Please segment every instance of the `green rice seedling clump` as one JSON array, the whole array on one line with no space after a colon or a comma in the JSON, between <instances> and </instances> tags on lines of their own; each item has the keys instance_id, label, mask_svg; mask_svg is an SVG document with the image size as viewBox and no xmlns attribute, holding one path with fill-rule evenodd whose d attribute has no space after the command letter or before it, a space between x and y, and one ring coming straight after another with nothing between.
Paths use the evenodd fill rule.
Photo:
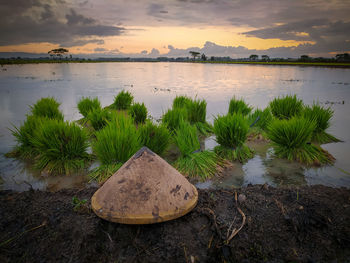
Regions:
<instances>
[{"instance_id":1,"label":"green rice seedling clump","mask_svg":"<svg viewBox=\"0 0 350 263\"><path fill-rule=\"evenodd\" d=\"M101 130L103 128L108 124L108 121L110 121L112 117L112 114L106 109L102 109L98 108L88 113L87 118L90 122L95 131Z\"/></svg>"},{"instance_id":2,"label":"green rice seedling clump","mask_svg":"<svg viewBox=\"0 0 350 263\"><path fill-rule=\"evenodd\" d=\"M265 131L266 131L269 124L272 121L273 117L271 112L269 108L265 108L264 110L258 109L256 109L253 113L249 115L248 122L249 120L249 125L253 127L257 127L262 130Z\"/></svg>"},{"instance_id":3,"label":"green rice seedling clump","mask_svg":"<svg viewBox=\"0 0 350 263\"><path fill-rule=\"evenodd\" d=\"M331 108L325 108L317 104L313 104L310 108L310 106L306 106L304 109L303 113L303 117L315 121L316 125L312 136L312 140L313 142L321 144L333 142L339 142L340 140L325 131L330 127L330 121L333 116L334 112Z\"/></svg>"},{"instance_id":4,"label":"green rice seedling clump","mask_svg":"<svg viewBox=\"0 0 350 263\"><path fill-rule=\"evenodd\" d=\"M117 109L118 110L125 110L129 109L132 103L134 98L132 94L130 92L126 91L122 90L124 91L119 92L117 96L114 99L113 108Z\"/></svg>"},{"instance_id":5,"label":"green rice seedling clump","mask_svg":"<svg viewBox=\"0 0 350 263\"><path fill-rule=\"evenodd\" d=\"M214 132L216 136L216 140L220 145L215 147L214 150L217 154L223 158L230 160L238 160L242 162L252 157L253 157L253 151L249 147L244 144L247 138L249 127L247 120L242 114L233 113L225 116L218 116L214 121Z\"/></svg>"},{"instance_id":6,"label":"green rice seedling clump","mask_svg":"<svg viewBox=\"0 0 350 263\"><path fill-rule=\"evenodd\" d=\"M196 127L192 126L187 122L182 121L176 133L175 137L175 141L181 153L180 157L175 163L175 167L182 173L189 176L199 176L203 178L211 177L216 173L219 160L218 156L214 152L206 151L200 151L200 143L197 135L197 131Z\"/></svg>"},{"instance_id":7,"label":"green rice seedling clump","mask_svg":"<svg viewBox=\"0 0 350 263\"><path fill-rule=\"evenodd\" d=\"M129 113L134 120L136 124L144 123L146 121L147 115L148 112L146 106L145 107L144 103L134 103L129 109Z\"/></svg>"},{"instance_id":8,"label":"green rice seedling clump","mask_svg":"<svg viewBox=\"0 0 350 263\"><path fill-rule=\"evenodd\" d=\"M248 103L247 105L243 99L236 99L235 97L231 99L229 105L229 109L228 113L230 114L239 113L245 116L249 114L253 108L248 105Z\"/></svg>"},{"instance_id":9,"label":"green rice seedling clump","mask_svg":"<svg viewBox=\"0 0 350 263\"><path fill-rule=\"evenodd\" d=\"M93 149L98 159L103 165L115 163L123 163L126 161L141 147L140 138L132 119L124 114L116 114L109 123L106 127L96 132L96 141L93 146Z\"/></svg>"},{"instance_id":10,"label":"green rice seedling clump","mask_svg":"<svg viewBox=\"0 0 350 263\"><path fill-rule=\"evenodd\" d=\"M123 164L124 163L111 163L113 164L109 164L101 165L91 170L88 175L90 179L89 181L97 181L98 183L102 183L104 182L108 179L115 173L116 173Z\"/></svg>"},{"instance_id":11,"label":"green rice seedling clump","mask_svg":"<svg viewBox=\"0 0 350 263\"><path fill-rule=\"evenodd\" d=\"M35 165L38 169L46 171L51 174L69 174L75 171L85 168L88 160L90 158L87 150L89 146L88 137L84 130L74 123L65 122L57 120L46 120L41 122L40 127L35 131L35 135L31 141L38 154L35 158Z\"/></svg>"},{"instance_id":12,"label":"green rice seedling clump","mask_svg":"<svg viewBox=\"0 0 350 263\"><path fill-rule=\"evenodd\" d=\"M173 109L176 108L186 108L188 104L190 104L192 102L191 98L190 98L186 96L176 96L173 101L172 107Z\"/></svg>"},{"instance_id":13,"label":"green rice seedling clump","mask_svg":"<svg viewBox=\"0 0 350 263\"><path fill-rule=\"evenodd\" d=\"M192 100L191 102L187 104L188 115L188 119L191 124L197 123L198 122L205 123L206 121L206 108L207 104L205 100Z\"/></svg>"},{"instance_id":14,"label":"green rice seedling clump","mask_svg":"<svg viewBox=\"0 0 350 263\"><path fill-rule=\"evenodd\" d=\"M93 110L101 109L101 105L100 102L97 97L93 98L94 99L88 98L84 98L84 97L79 101L77 106L80 113L86 118L90 112L95 111Z\"/></svg>"},{"instance_id":15,"label":"green rice seedling clump","mask_svg":"<svg viewBox=\"0 0 350 263\"><path fill-rule=\"evenodd\" d=\"M158 154L158 155L162 155L167 149L169 147L170 141L170 133L168 129L163 125L156 125L151 122L152 121L147 121L146 123L140 126L139 125L138 131L140 135L141 145L146 146L154 152Z\"/></svg>"},{"instance_id":16,"label":"green rice seedling clump","mask_svg":"<svg viewBox=\"0 0 350 263\"><path fill-rule=\"evenodd\" d=\"M285 96L280 98L280 97L276 98L272 101L270 102L269 106L274 117L280 119L289 119L293 117L294 116L298 116L302 113L303 107L303 102L294 95L287 95Z\"/></svg>"},{"instance_id":17,"label":"green rice seedling clump","mask_svg":"<svg viewBox=\"0 0 350 263\"><path fill-rule=\"evenodd\" d=\"M29 115L22 125L19 128L15 127L11 131L12 135L14 136L17 143L17 145L13 153L12 154L19 157L24 158L30 158L34 156L36 152L34 146L32 142L36 130L40 127L41 123L43 120L43 118L31 115Z\"/></svg>"},{"instance_id":18,"label":"green rice seedling clump","mask_svg":"<svg viewBox=\"0 0 350 263\"><path fill-rule=\"evenodd\" d=\"M174 131L179 127L181 122L183 121L187 121L188 120L187 109L185 108L175 108L173 109L169 109L162 117L162 123L164 123L167 128L172 132Z\"/></svg>"},{"instance_id":19,"label":"green rice seedling clump","mask_svg":"<svg viewBox=\"0 0 350 263\"><path fill-rule=\"evenodd\" d=\"M332 163L334 159L330 154L318 146L314 145L310 143L313 133L316 127L316 122L309 119L297 117L294 117L289 120L276 120L272 121L268 128L268 136L274 147L276 156L290 160L292 160L307 164L323 164Z\"/></svg>"},{"instance_id":20,"label":"green rice seedling clump","mask_svg":"<svg viewBox=\"0 0 350 263\"><path fill-rule=\"evenodd\" d=\"M48 97L46 98L42 98L36 102L33 106L30 106L32 115L40 117L45 117L51 119L63 120L64 118L63 114L61 113L59 109L60 103L59 103L52 97Z\"/></svg>"}]
</instances>

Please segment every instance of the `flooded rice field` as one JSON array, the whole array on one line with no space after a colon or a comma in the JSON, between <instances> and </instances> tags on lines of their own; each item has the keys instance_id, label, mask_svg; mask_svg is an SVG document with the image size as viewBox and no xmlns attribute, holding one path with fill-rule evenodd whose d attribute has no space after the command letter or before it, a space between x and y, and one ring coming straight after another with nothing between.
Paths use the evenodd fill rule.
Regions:
<instances>
[{"instance_id":1,"label":"flooded rice field","mask_svg":"<svg viewBox=\"0 0 350 263\"><path fill-rule=\"evenodd\" d=\"M71 64L47 64L3 66L0 71L0 190L12 189L16 191L22 191L30 188L56 191L63 188L78 187L86 184L87 180L84 174L69 176L48 176L33 170L31 164L3 156L16 145L9 128L20 125L25 119L31 105L43 97L52 96L62 103L60 107L67 120L76 120L81 118L77 108L77 102L83 97L98 97L103 106L110 105L118 92L124 89L133 93L135 101L144 102L152 118L157 119L171 106L173 98L178 94L207 100L207 118L210 123L217 114L227 114L229 100L234 96L241 98L254 107L265 108L274 97L287 94L295 94L307 104L318 102L333 109L334 115L329 132L344 142L332 143L321 146L336 158L334 165L317 168L312 168L292 162L274 157L271 146L263 142L250 142L249 146L255 150L255 157L242 164L236 162L226 170L224 176L196 184L198 188L229 188L254 184L269 184L276 187L287 185L297 186L319 184L337 187L350 187L350 69L307 67L247 65L175 63L89 63ZM212 149L216 144L215 139L212 135L203 142L206 149Z\"/></svg>"}]
</instances>

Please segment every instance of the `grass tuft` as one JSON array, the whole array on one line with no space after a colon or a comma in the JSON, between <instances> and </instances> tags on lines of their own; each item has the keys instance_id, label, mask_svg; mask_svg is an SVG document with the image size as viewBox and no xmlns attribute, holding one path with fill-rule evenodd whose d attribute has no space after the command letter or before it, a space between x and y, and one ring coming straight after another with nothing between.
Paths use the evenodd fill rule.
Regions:
<instances>
[{"instance_id":1,"label":"grass tuft","mask_svg":"<svg viewBox=\"0 0 350 263\"><path fill-rule=\"evenodd\" d=\"M170 134L168 129L163 125L156 125L151 122L152 121L147 121L146 123L140 126L139 125L138 131L140 135L141 145L146 146L154 152L158 154L158 155L162 155L167 149L169 147L170 141Z\"/></svg>"},{"instance_id":2,"label":"grass tuft","mask_svg":"<svg viewBox=\"0 0 350 263\"><path fill-rule=\"evenodd\" d=\"M231 99L229 105L229 109L228 113L230 114L239 113L245 116L249 114L253 108L248 105L248 103L247 105L243 99L239 99L239 100L234 97L234 98Z\"/></svg>"},{"instance_id":3,"label":"grass tuft","mask_svg":"<svg viewBox=\"0 0 350 263\"><path fill-rule=\"evenodd\" d=\"M143 102L141 105L140 103L134 103L129 109L129 113L130 115L134 120L136 124L140 124L145 122L147 117L147 109Z\"/></svg>"},{"instance_id":4,"label":"grass tuft","mask_svg":"<svg viewBox=\"0 0 350 263\"><path fill-rule=\"evenodd\" d=\"M339 142L340 140L325 131L330 127L330 121L333 116L334 112L329 108L325 108L315 103L312 107L308 106L305 107L303 113L303 117L308 119L311 120L315 121L316 126L312 136L312 140L313 142L321 144L333 142Z\"/></svg>"},{"instance_id":5,"label":"grass tuft","mask_svg":"<svg viewBox=\"0 0 350 263\"><path fill-rule=\"evenodd\" d=\"M26 159L35 156L36 151L32 142L35 132L41 124L41 122L45 119L40 117L29 115L31 116L27 116L27 118L24 122L19 128L15 127L11 129L10 130L12 134L15 138L17 145L15 149L11 154L11 155Z\"/></svg>"},{"instance_id":6,"label":"grass tuft","mask_svg":"<svg viewBox=\"0 0 350 263\"><path fill-rule=\"evenodd\" d=\"M112 107L118 110L125 110L129 109L132 103L134 98L132 94L130 92L126 91L122 90L124 91L119 92L117 96L114 98L114 102L112 105Z\"/></svg>"},{"instance_id":7,"label":"grass tuft","mask_svg":"<svg viewBox=\"0 0 350 263\"><path fill-rule=\"evenodd\" d=\"M46 98L42 98L36 102L33 106L30 106L32 114L33 115L39 117L43 117L51 119L63 120L64 118L63 114L61 113L59 109L60 103L59 103L52 97L48 97Z\"/></svg>"},{"instance_id":8,"label":"grass tuft","mask_svg":"<svg viewBox=\"0 0 350 263\"><path fill-rule=\"evenodd\" d=\"M37 153L34 161L37 168L41 170L45 170L51 174L69 174L75 171L85 168L89 157L87 150L89 146L88 137L85 131L80 128L79 126L74 123L65 122L57 120L45 120L40 123L40 127L37 128L31 141Z\"/></svg>"},{"instance_id":9,"label":"grass tuft","mask_svg":"<svg viewBox=\"0 0 350 263\"><path fill-rule=\"evenodd\" d=\"M302 113L303 107L303 102L294 95L287 95L285 96L280 98L280 97L276 98L272 101L271 101L269 105L273 116L279 119L289 119L293 117L294 116L298 116Z\"/></svg>"},{"instance_id":10,"label":"grass tuft","mask_svg":"<svg viewBox=\"0 0 350 263\"><path fill-rule=\"evenodd\" d=\"M99 161L104 165L116 163L123 163L127 161L141 146L139 135L133 123L132 119L124 114L116 114L109 123L106 127L96 132L96 141L93 146L94 151L96 154Z\"/></svg>"},{"instance_id":11,"label":"grass tuft","mask_svg":"<svg viewBox=\"0 0 350 263\"><path fill-rule=\"evenodd\" d=\"M79 101L77 106L79 111L84 117L85 118L87 117L89 113L95 110L101 109L101 105L97 97L93 98L95 99L88 98L84 98L84 97Z\"/></svg>"},{"instance_id":12,"label":"grass tuft","mask_svg":"<svg viewBox=\"0 0 350 263\"><path fill-rule=\"evenodd\" d=\"M316 127L316 121L304 118L293 117L289 120L276 120L272 121L268 128L268 136L274 147L276 156L290 160L292 160L307 164L325 164L332 163L334 159L331 155L319 147L310 143L314 131Z\"/></svg>"},{"instance_id":13,"label":"grass tuft","mask_svg":"<svg viewBox=\"0 0 350 263\"><path fill-rule=\"evenodd\" d=\"M101 130L103 128L108 124L108 121L110 121L112 117L112 114L106 109L98 109L98 108L88 113L87 118L90 122L95 131Z\"/></svg>"},{"instance_id":14,"label":"grass tuft","mask_svg":"<svg viewBox=\"0 0 350 263\"><path fill-rule=\"evenodd\" d=\"M176 96L173 101L172 107L173 109L176 108L186 108L188 104L190 104L192 102L191 98L190 98L186 96Z\"/></svg>"},{"instance_id":15,"label":"grass tuft","mask_svg":"<svg viewBox=\"0 0 350 263\"><path fill-rule=\"evenodd\" d=\"M97 167L90 171L88 175L90 179L90 183L92 181L96 181L99 183L103 183L110 178L113 174L117 172L123 164L124 163L114 163L110 164L100 165L101 166Z\"/></svg>"},{"instance_id":16,"label":"grass tuft","mask_svg":"<svg viewBox=\"0 0 350 263\"><path fill-rule=\"evenodd\" d=\"M175 137L175 141L181 153L181 157L175 162L175 167L182 173L189 176L199 176L203 178L211 177L216 173L219 160L218 156L214 152L206 151L200 151L200 143L197 135L197 131L196 127L192 126L187 122L182 121L176 133Z\"/></svg>"},{"instance_id":17,"label":"grass tuft","mask_svg":"<svg viewBox=\"0 0 350 263\"><path fill-rule=\"evenodd\" d=\"M183 121L187 121L188 120L187 109L185 108L175 108L173 109L169 109L162 117L162 123L172 132L174 132L179 127L181 122Z\"/></svg>"},{"instance_id":18,"label":"grass tuft","mask_svg":"<svg viewBox=\"0 0 350 263\"><path fill-rule=\"evenodd\" d=\"M221 145L215 147L214 151L223 158L230 160L238 160L242 162L252 157L253 157L253 151L249 147L244 144L247 138L249 127L247 120L242 114L233 113L225 116L218 116L214 121L214 132L216 136L216 141Z\"/></svg>"}]
</instances>

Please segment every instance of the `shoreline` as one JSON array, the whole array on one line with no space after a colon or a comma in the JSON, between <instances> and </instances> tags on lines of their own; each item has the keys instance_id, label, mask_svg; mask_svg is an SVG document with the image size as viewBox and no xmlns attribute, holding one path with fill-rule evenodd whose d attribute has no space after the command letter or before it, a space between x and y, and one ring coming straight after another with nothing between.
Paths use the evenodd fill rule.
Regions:
<instances>
[{"instance_id":1,"label":"shoreline","mask_svg":"<svg viewBox=\"0 0 350 263\"><path fill-rule=\"evenodd\" d=\"M17 60L5 59L0 59L0 64L2 68L5 65L14 65L37 64L57 64L74 63L78 64L83 63L160 63L164 62L169 63L183 63L206 64L232 64L253 65L276 66L293 66L318 67L341 68L350 68L350 63L326 62L277 62L247 61L160 61L154 60L136 61L120 60L116 61L112 60L86 60L88 59L75 61L67 60L46 60L26 59L15 61Z\"/></svg>"},{"instance_id":2,"label":"shoreline","mask_svg":"<svg viewBox=\"0 0 350 263\"><path fill-rule=\"evenodd\" d=\"M319 185L298 187L273 188L266 185L248 185L247 187L230 190L199 190L199 198L197 206L188 214L180 218L163 223L148 225L126 225L111 223L97 217L90 209L90 198L97 188L90 188L63 190L54 193L42 191L30 191L19 193L8 191L0 191L0 262L9 262L21 260L25 262L45 261L76 262L187 262L226 262L246 260L250 262L273 261L341 261L350 259L350 189L328 187ZM237 229L243 224L243 218L236 207L242 210L246 218L241 230L227 243L227 235L230 225ZM74 197L87 202L76 210L71 201ZM245 195L246 201L236 204L234 200L235 193Z\"/></svg>"}]
</instances>

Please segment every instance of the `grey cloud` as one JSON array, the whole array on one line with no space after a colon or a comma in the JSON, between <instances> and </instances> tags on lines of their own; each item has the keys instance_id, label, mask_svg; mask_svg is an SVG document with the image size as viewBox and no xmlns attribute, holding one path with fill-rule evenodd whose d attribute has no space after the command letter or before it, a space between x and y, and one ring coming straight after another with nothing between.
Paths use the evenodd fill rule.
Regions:
<instances>
[{"instance_id":1,"label":"grey cloud","mask_svg":"<svg viewBox=\"0 0 350 263\"><path fill-rule=\"evenodd\" d=\"M94 51L97 52L102 52L109 51L107 49L103 48L95 48Z\"/></svg>"},{"instance_id":2,"label":"grey cloud","mask_svg":"<svg viewBox=\"0 0 350 263\"><path fill-rule=\"evenodd\" d=\"M101 24L96 20L77 13L74 9L69 9L69 12L62 17L57 10L65 10L65 6L59 1L50 1L42 2L38 0L32 0L26 1L18 0L13 2L7 1L0 3L0 34L3 36L0 40L0 45L6 45L32 43L47 42L69 46L76 44L83 45L89 43L101 44L103 40L93 39L93 37L116 36L123 34L126 29L122 27L118 27ZM13 15L15 12L16 16Z\"/></svg>"},{"instance_id":3,"label":"grey cloud","mask_svg":"<svg viewBox=\"0 0 350 263\"><path fill-rule=\"evenodd\" d=\"M147 54L149 52L146 50L144 50L139 53L143 54Z\"/></svg>"}]
</instances>

